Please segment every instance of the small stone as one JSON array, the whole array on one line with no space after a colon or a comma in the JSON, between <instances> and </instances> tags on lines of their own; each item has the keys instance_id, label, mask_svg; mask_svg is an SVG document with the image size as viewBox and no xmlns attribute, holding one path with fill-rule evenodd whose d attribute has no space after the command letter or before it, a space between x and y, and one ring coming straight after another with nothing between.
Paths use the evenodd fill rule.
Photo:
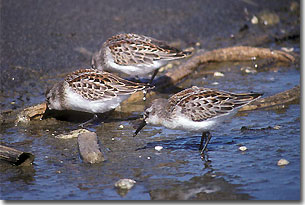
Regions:
<instances>
[{"instance_id":1,"label":"small stone","mask_svg":"<svg viewBox=\"0 0 305 205\"><path fill-rule=\"evenodd\" d=\"M253 16L251 20L252 25L253 24L257 24L258 22L258 18L255 16Z\"/></svg>"},{"instance_id":2,"label":"small stone","mask_svg":"<svg viewBox=\"0 0 305 205\"><path fill-rule=\"evenodd\" d=\"M214 72L214 77L224 77L224 74L220 72Z\"/></svg>"},{"instance_id":3,"label":"small stone","mask_svg":"<svg viewBox=\"0 0 305 205\"><path fill-rule=\"evenodd\" d=\"M216 82L213 82L212 85L218 85L220 83Z\"/></svg>"},{"instance_id":4,"label":"small stone","mask_svg":"<svg viewBox=\"0 0 305 205\"><path fill-rule=\"evenodd\" d=\"M135 180L129 179L122 179L118 180L115 184L115 187L122 189L126 189L128 190L132 188L136 182Z\"/></svg>"},{"instance_id":5,"label":"small stone","mask_svg":"<svg viewBox=\"0 0 305 205\"><path fill-rule=\"evenodd\" d=\"M150 160L152 158L148 156L147 159Z\"/></svg>"},{"instance_id":6,"label":"small stone","mask_svg":"<svg viewBox=\"0 0 305 205\"><path fill-rule=\"evenodd\" d=\"M280 159L277 163L278 166L284 166L289 164L289 161L285 159Z\"/></svg>"},{"instance_id":7,"label":"small stone","mask_svg":"<svg viewBox=\"0 0 305 205\"><path fill-rule=\"evenodd\" d=\"M255 69L251 67L243 67L242 66L241 71L244 71L246 73L251 73L252 74L257 73L256 69Z\"/></svg>"},{"instance_id":8,"label":"small stone","mask_svg":"<svg viewBox=\"0 0 305 205\"><path fill-rule=\"evenodd\" d=\"M246 151L247 149L247 147L246 146L243 146L239 147L239 150L242 151Z\"/></svg>"},{"instance_id":9,"label":"small stone","mask_svg":"<svg viewBox=\"0 0 305 205\"><path fill-rule=\"evenodd\" d=\"M161 146L155 146L155 150L159 151L163 149L163 147Z\"/></svg>"},{"instance_id":10,"label":"small stone","mask_svg":"<svg viewBox=\"0 0 305 205\"><path fill-rule=\"evenodd\" d=\"M121 129L125 127L122 125L120 125L119 128L121 128Z\"/></svg>"},{"instance_id":11,"label":"small stone","mask_svg":"<svg viewBox=\"0 0 305 205\"><path fill-rule=\"evenodd\" d=\"M277 125L272 128L277 130L281 128L281 126L279 125Z\"/></svg>"},{"instance_id":12,"label":"small stone","mask_svg":"<svg viewBox=\"0 0 305 205\"><path fill-rule=\"evenodd\" d=\"M200 42L196 42L195 46L196 45L198 47L201 45Z\"/></svg>"},{"instance_id":13,"label":"small stone","mask_svg":"<svg viewBox=\"0 0 305 205\"><path fill-rule=\"evenodd\" d=\"M111 138L112 141L116 140L114 139L116 138Z\"/></svg>"}]
</instances>

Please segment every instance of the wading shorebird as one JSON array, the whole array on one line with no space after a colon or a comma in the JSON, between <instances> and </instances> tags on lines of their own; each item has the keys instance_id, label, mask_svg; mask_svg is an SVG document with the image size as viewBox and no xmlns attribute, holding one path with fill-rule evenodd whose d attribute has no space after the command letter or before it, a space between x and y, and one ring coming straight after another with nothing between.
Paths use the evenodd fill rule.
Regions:
<instances>
[{"instance_id":1,"label":"wading shorebird","mask_svg":"<svg viewBox=\"0 0 305 205\"><path fill-rule=\"evenodd\" d=\"M139 76L143 76L154 71L150 81L150 85L152 83L154 78L158 72L158 69L162 66L166 64L170 61L180 59L189 56L192 52L186 52L170 46L165 42L160 41L153 38L141 35L128 33L129 34L119 34L114 36L110 38L104 43L99 51L94 54L91 61L91 65L93 69L103 70L111 72L119 72L127 74L132 77Z\"/></svg>"},{"instance_id":2,"label":"wading shorebird","mask_svg":"<svg viewBox=\"0 0 305 205\"><path fill-rule=\"evenodd\" d=\"M203 154L212 136L209 131L213 127L226 118L236 113L238 109L246 105L262 96L260 93L241 93L239 94L216 90L217 89L203 88L194 86L184 90L175 94L168 99L157 99L153 101L151 106L145 110L143 121L137 129L134 134L135 137L141 129L147 124L158 125L162 125L168 128L199 132L202 132L202 135L199 149L201 150L201 154ZM205 142L203 147L204 140Z\"/></svg>"},{"instance_id":3,"label":"wading shorebird","mask_svg":"<svg viewBox=\"0 0 305 205\"><path fill-rule=\"evenodd\" d=\"M154 88L147 84L137 83L123 79L113 74L93 69L81 69L69 74L68 74L64 80L55 84L52 88L47 90L46 95L47 106L51 111L52 109L59 110L72 110L85 112L95 114L93 119L97 118L97 113L103 113L114 109L118 106L132 94L138 91L141 91Z\"/></svg>"}]
</instances>

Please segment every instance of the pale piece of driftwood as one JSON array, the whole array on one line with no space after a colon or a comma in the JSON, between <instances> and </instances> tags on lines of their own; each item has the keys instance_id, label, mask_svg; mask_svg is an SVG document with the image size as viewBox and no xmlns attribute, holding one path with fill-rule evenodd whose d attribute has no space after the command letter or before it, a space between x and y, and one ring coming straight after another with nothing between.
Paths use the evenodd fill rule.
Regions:
<instances>
[{"instance_id":1,"label":"pale piece of driftwood","mask_svg":"<svg viewBox=\"0 0 305 205\"><path fill-rule=\"evenodd\" d=\"M32 120L33 119L41 119L47 108L47 107L46 103L40 103L42 104L37 104L37 105L26 108L17 115L16 124L20 123L18 122L26 123ZM33 112L34 111L36 112Z\"/></svg>"},{"instance_id":2,"label":"pale piece of driftwood","mask_svg":"<svg viewBox=\"0 0 305 205\"><path fill-rule=\"evenodd\" d=\"M102 152L100 150L96 133L92 132L85 132L87 133L82 133L78 135L78 144L80 155L83 161L87 163L93 164L94 163L101 163L99 162L105 161L105 159Z\"/></svg>"},{"instance_id":3,"label":"pale piece of driftwood","mask_svg":"<svg viewBox=\"0 0 305 205\"><path fill-rule=\"evenodd\" d=\"M293 88L277 94L266 98L263 98L256 100L240 109L239 111L245 111L259 109L270 107L274 106L281 105L292 102L300 98L300 86L298 85Z\"/></svg>"},{"instance_id":4,"label":"pale piece of driftwood","mask_svg":"<svg viewBox=\"0 0 305 205\"><path fill-rule=\"evenodd\" d=\"M80 134L90 132L89 130L85 129L76 129L78 130L73 130L68 133L60 134L55 136L55 138L62 139L68 139L77 138Z\"/></svg>"},{"instance_id":5,"label":"pale piece of driftwood","mask_svg":"<svg viewBox=\"0 0 305 205\"><path fill-rule=\"evenodd\" d=\"M277 50L271 50L267 48L259 48L243 46L239 46L235 47L223 48L206 52L200 51L194 56L183 63L176 69L171 69L164 75L171 79L171 83L175 83L179 81L193 72L199 65L210 62L236 61L249 61L255 59L273 59L277 61L290 62L294 62L295 58L291 55L285 52ZM164 83L163 87L169 84ZM160 87L159 82L157 87Z\"/></svg>"},{"instance_id":6,"label":"pale piece of driftwood","mask_svg":"<svg viewBox=\"0 0 305 205\"><path fill-rule=\"evenodd\" d=\"M0 160L3 160L15 165L20 166L30 166L34 160L34 156L33 154L20 151L6 146L0 145Z\"/></svg>"}]
</instances>

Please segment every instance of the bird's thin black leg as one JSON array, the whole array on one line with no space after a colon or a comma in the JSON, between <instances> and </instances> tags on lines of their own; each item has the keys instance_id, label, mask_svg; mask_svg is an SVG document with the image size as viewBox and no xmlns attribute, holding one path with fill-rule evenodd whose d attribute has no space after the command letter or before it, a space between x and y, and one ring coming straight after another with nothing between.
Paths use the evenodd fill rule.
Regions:
<instances>
[{"instance_id":1,"label":"bird's thin black leg","mask_svg":"<svg viewBox=\"0 0 305 205\"><path fill-rule=\"evenodd\" d=\"M207 136L206 134L208 133L204 132L203 131L201 138L199 149L200 150L202 150L203 146L203 144L206 140Z\"/></svg>"},{"instance_id":2,"label":"bird's thin black leg","mask_svg":"<svg viewBox=\"0 0 305 205\"><path fill-rule=\"evenodd\" d=\"M210 132L203 132L201 139L200 147L201 151L201 154L203 154L203 153L206 149L209 142L212 136L211 136ZM203 147L203 141L205 141L205 145Z\"/></svg>"},{"instance_id":3,"label":"bird's thin black leg","mask_svg":"<svg viewBox=\"0 0 305 205\"><path fill-rule=\"evenodd\" d=\"M79 126L83 128L88 124L96 120L97 118L98 120L98 118L97 114L95 114L92 116L94 117L89 120L85 122L80 124Z\"/></svg>"},{"instance_id":4,"label":"bird's thin black leg","mask_svg":"<svg viewBox=\"0 0 305 205\"><path fill-rule=\"evenodd\" d=\"M157 74L159 69L155 70L150 80L149 84L151 85L154 79ZM144 96L143 98L144 102L146 99L147 91L146 90L144 91L143 92Z\"/></svg>"},{"instance_id":5,"label":"bird's thin black leg","mask_svg":"<svg viewBox=\"0 0 305 205\"><path fill-rule=\"evenodd\" d=\"M153 74L151 78L149 83L152 84L153 81L159 70L160 69L156 69Z\"/></svg>"}]
</instances>

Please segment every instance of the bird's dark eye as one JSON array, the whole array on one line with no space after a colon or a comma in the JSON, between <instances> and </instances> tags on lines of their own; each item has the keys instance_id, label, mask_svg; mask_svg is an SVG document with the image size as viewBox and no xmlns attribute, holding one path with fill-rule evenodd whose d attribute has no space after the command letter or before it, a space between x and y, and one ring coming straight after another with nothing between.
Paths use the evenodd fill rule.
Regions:
<instances>
[{"instance_id":1,"label":"bird's dark eye","mask_svg":"<svg viewBox=\"0 0 305 205\"><path fill-rule=\"evenodd\" d=\"M149 114L148 110L147 112L146 110L144 113L144 118L147 118Z\"/></svg>"}]
</instances>

